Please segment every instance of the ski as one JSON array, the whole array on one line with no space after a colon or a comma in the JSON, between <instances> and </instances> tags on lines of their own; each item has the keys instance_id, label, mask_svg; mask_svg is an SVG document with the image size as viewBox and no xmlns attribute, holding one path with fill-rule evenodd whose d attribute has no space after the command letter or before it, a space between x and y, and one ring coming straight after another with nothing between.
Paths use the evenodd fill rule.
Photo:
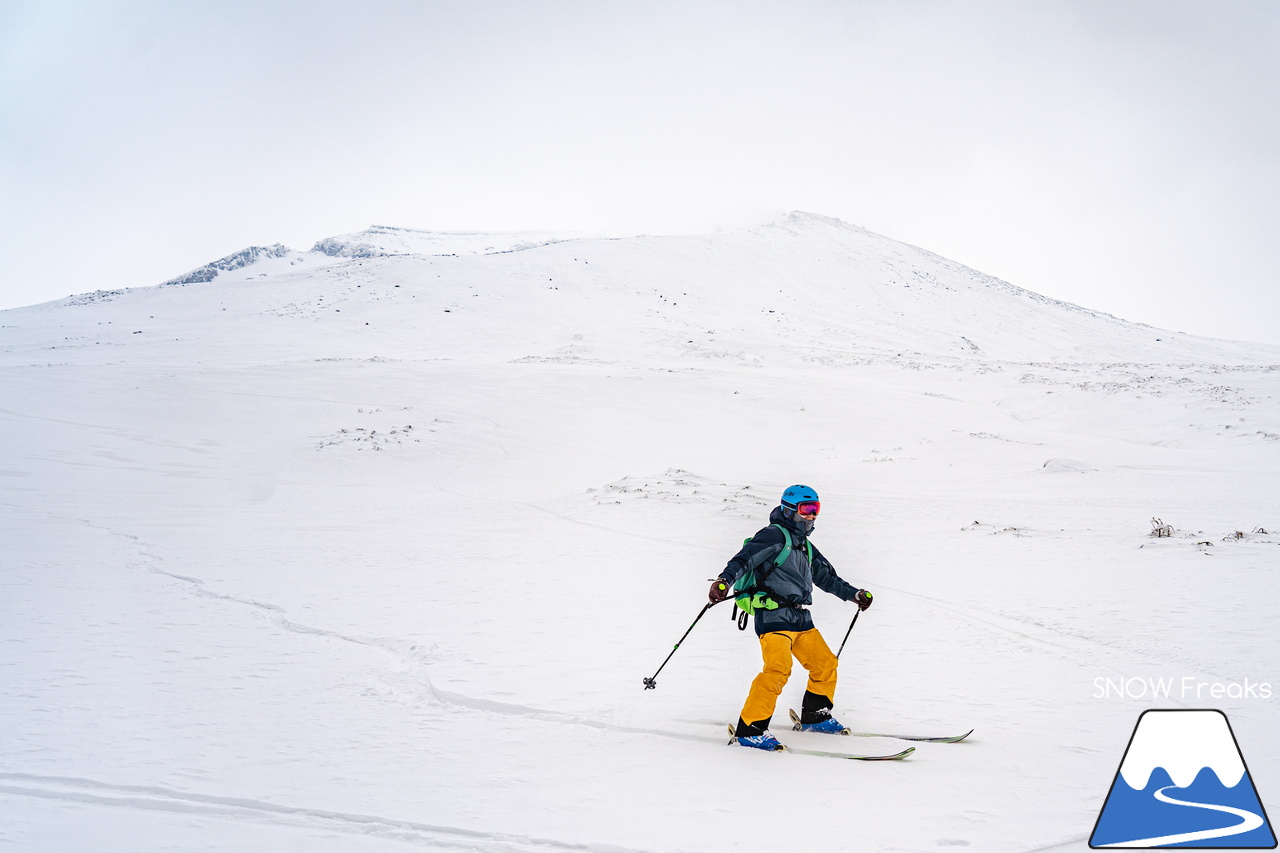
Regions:
<instances>
[{"instance_id":1,"label":"ski","mask_svg":"<svg viewBox=\"0 0 1280 853\"><path fill-rule=\"evenodd\" d=\"M909 747L899 752L891 754L869 755L861 755L838 752L796 748L783 745L778 751L802 755L864 761L885 761L902 759L914 752L916 747ZM732 744L736 742L735 728L731 725L727 727L731 738L729 743Z\"/></svg>"},{"instance_id":2,"label":"ski","mask_svg":"<svg viewBox=\"0 0 1280 853\"><path fill-rule=\"evenodd\" d=\"M862 732L855 732L845 727L843 734L858 737L884 737L917 742L940 743L956 743L962 741L974 732L973 728L962 735L948 736L923 736ZM788 709L794 730L799 731L801 725L799 716L793 709Z\"/></svg>"}]
</instances>

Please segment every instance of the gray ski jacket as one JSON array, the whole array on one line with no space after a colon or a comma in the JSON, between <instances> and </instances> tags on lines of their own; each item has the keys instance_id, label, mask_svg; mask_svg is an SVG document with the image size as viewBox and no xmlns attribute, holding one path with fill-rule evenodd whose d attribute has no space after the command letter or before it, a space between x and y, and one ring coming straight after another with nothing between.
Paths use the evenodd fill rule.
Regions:
<instances>
[{"instance_id":1,"label":"gray ski jacket","mask_svg":"<svg viewBox=\"0 0 1280 853\"><path fill-rule=\"evenodd\" d=\"M829 562L815 546L811 563L806 550L807 532L798 524L784 515L780 506L770 513L770 526L759 530L730 561L718 577L732 584L749 571L755 571L756 585L781 605L775 610L757 610L754 615L755 632L760 635L776 631L805 631L815 627L806 606L812 603L813 585L846 601L852 601L860 589L841 579ZM773 561L785 547L785 537L774 525L784 526L791 535L792 551L783 565L773 567Z\"/></svg>"}]
</instances>

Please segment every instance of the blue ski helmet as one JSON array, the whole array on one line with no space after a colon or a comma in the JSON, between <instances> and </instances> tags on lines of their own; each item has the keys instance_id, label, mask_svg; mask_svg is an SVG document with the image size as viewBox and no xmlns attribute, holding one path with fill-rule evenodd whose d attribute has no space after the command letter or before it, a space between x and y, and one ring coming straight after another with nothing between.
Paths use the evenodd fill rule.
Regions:
<instances>
[{"instance_id":1,"label":"blue ski helmet","mask_svg":"<svg viewBox=\"0 0 1280 853\"><path fill-rule=\"evenodd\" d=\"M805 485L792 485L785 490L781 498L781 504L785 509L794 510L799 503L807 501L820 501L818 493L810 487Z\"/></svg>"}]
</instances>

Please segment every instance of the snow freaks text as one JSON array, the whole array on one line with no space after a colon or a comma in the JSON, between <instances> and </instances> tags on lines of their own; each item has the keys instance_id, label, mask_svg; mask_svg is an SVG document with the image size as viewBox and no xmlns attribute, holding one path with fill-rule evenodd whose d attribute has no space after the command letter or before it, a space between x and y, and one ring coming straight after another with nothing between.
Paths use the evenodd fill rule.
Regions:
<instances>
[{"instance_id":1,"label":"snow freaks text","mask_svg":"<svg viewBox=\"0 0 1280 853\"><path fill-rule=\"evenodd\" d=\"M1093 699L1180 699L1189 700L1224 699L1271 699L1273 694L1270 682L1257 682L1245 677L1243 681L1219 682L1203 681L1191 676L1175 677L1107 677L1099 676L1093 680Z\"/></svg>"}]
</instances>

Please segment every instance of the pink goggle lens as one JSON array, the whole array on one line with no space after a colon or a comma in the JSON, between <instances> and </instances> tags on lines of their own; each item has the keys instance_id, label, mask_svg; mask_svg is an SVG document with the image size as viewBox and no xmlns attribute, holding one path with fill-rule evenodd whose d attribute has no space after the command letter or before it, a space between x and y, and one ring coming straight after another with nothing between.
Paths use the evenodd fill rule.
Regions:
<instances>
[{"instance_id":1,"label":"pink goggle lens","mask_svg":"<svg viewBox=\"0 0 1280 853\"><path fill-rule=\"evenodd\" d=\"M798 504L796 508L797 513L803 515L817 515L820 510L820 502L816 501L806 501Z\"/></svg>"}]
</instances>

